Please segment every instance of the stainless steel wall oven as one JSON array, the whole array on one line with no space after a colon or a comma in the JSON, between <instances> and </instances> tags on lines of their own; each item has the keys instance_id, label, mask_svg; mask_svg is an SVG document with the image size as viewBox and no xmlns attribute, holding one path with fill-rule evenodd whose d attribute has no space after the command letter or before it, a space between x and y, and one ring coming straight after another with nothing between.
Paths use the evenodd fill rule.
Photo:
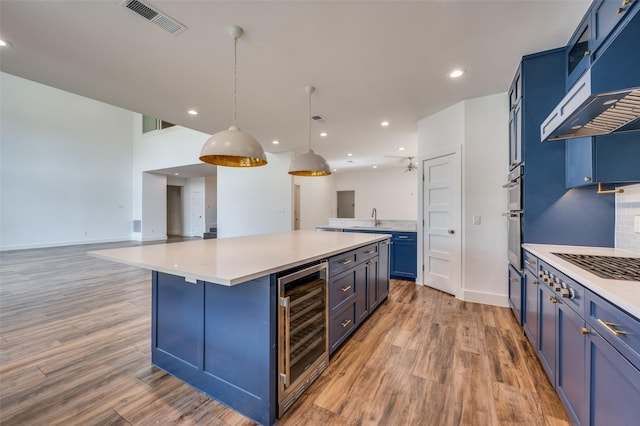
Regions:
<instances>
[{"instance_id":1,"label":"stainless steel wall oven","mask_svg":"<svg viewBox=\"0 0 640 426\"><path fill-rule=\"evenodd\" d=\"M278 417L282 416L286 411L304 391L328 366L328 326L327 303L328 274L327 261L316 264L289 271L277 278L279 311L278 362Z\"/></svg>"},{"instance_id":2,"label":"stainless steel wall oven","mask_svg":"<svg viewBox=\"0 0 640 426\"><path fill-rule=\"evenodd\" d=\"M520 164L509 173L507 182L503 187L508 189L508 212L502 214L508 218L508 254L509 262L520 271L522 271L522 256L521 252L522 232L522 216L523 212L522 199L523 168Z\"/></svg>"}]
</instances>

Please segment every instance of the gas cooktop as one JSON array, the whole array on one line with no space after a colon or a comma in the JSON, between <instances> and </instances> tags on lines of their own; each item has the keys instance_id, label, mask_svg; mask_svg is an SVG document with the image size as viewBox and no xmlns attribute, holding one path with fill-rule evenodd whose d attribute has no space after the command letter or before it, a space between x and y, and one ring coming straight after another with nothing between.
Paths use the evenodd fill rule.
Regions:
<instances>
[{"instance_id":1,"label":"gas cooktop","mask_svg":"<svg viewBox=\"0 0 640 426\"><path fill-rule=\"evenodd\" d=\"M589 255L558 253L551 253L557 256L604 279L610 279L634 281L640 281L640 258L619 257L611 256Z\"/></svg>"}]
</instances>

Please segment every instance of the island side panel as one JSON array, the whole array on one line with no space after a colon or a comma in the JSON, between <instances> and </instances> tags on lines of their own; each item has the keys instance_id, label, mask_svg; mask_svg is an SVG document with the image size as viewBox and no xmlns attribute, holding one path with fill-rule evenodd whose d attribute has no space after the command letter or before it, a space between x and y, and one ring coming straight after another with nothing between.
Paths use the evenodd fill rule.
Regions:
<instances>
[{"instance_id":1,"label":"island side panel","mask_svg":"<svg viewBox=\"0 0 640 426\"><path fill-rule=\"evenodd\" d=\"M206 394L261 424L268 425L275 423L277 401L276 372L276 336L277 330L275 282L268 276L256 279L231 287L199 281L195 284L185 283L184 278L162 273L154 272L152 359L153 364L165 370ZM194 357L192 351L174 348L171 353L166 346L157 346L165 340L163 328L183 334L174 341L197 347L198 355ZM194 329L185 331L183 326L173 326L173 320L178 323L191 323ZM165 286L172 289L180 283L184 294L166 291ZM180 306L187 306L190 300L193 312L186 312L182 318ZM162 308L167 305L174 305L171 309L164 308L164 312L179 317L164 319ZM163 296L172 297L170 301L162 301ZM186 353L190 359L179 358ZM194 294L201 289L199 298ZM191 321L197 317L198 321Z\"/></svg>"}]
</instances>

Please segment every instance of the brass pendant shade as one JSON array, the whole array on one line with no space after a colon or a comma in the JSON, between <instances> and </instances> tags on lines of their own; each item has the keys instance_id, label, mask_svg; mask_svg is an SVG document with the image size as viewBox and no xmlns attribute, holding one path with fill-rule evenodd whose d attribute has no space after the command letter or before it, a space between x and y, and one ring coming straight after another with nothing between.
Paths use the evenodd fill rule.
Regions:
<instances>
[{"instance_id":1,"label":"brass pendant shade","mask_svg":"<svg viewBox=\"0 0 640 426\"><path fill-rule=\"evenodd\" d=\"M289 173L290 175L301 176L309 176L314 177L331 175L331 170L326 160L321 156L313 152L311 148L311 118L309 118L309 133L308 137L309 149L306 153L300 154L295 156L290 166ZM311 93L316 89L311 86L307 86L305 89L308 95L309 111L309 117L311 117Z\"/></svg>"},{"instance_id":2,"label":"brass pendant shade","mask_svg":"<svg viewBox=\"0 0 640 426\"><path fill-rule=\"evenodd\" d=\"M237 167L251 167L262 166L267 164L266 154L257 140L236 126L237 110L236 100L237 96L237 41L243 32L242 28L232 25L229 29L229 34L234 38L234 125L225 130L212 135L205 143L201 150L199 159L203 162L220 166Z\"/></svg>"}]
</instances>

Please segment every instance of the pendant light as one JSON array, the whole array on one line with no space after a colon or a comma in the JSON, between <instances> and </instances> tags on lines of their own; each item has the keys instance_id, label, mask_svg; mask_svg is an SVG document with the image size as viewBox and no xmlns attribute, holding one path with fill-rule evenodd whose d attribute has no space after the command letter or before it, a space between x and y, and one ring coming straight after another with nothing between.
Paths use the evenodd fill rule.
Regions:
<instances>
[{"instance_id":1,"label":"pendant light","mask_svg":"<svg viewBox=\"0 0 640 426\"><path fill-rule=\"evenodd\" d=\"M309 131L308 140L309 148L308 152L301 154L295 156L290 166L289 174L299 176L326 176L331 174L330 168L326 160L321 156L313 152L311 148L311 95L315 89L313 86L308 86L304 88L308 95L309 113Z\"/></svg>"},{"instance_id":2,"label":"pendant light","mask_svg":"<svg viewBox=\"0 0 640 426\"><path fill-rule=\"evenodd\" d=\"M234 110L233 125L229 129L217 133L210 137L205 143L201 151L199 159L206 163L222 166L239 167L252 167L266 165L267 161L265 153L258 141L247 133L242 131L236 124L237 114L237 44L238 38L243 34L243 29L238 26L231 26L228 33L234 38Z\"/></svg>"}]
</instances>

